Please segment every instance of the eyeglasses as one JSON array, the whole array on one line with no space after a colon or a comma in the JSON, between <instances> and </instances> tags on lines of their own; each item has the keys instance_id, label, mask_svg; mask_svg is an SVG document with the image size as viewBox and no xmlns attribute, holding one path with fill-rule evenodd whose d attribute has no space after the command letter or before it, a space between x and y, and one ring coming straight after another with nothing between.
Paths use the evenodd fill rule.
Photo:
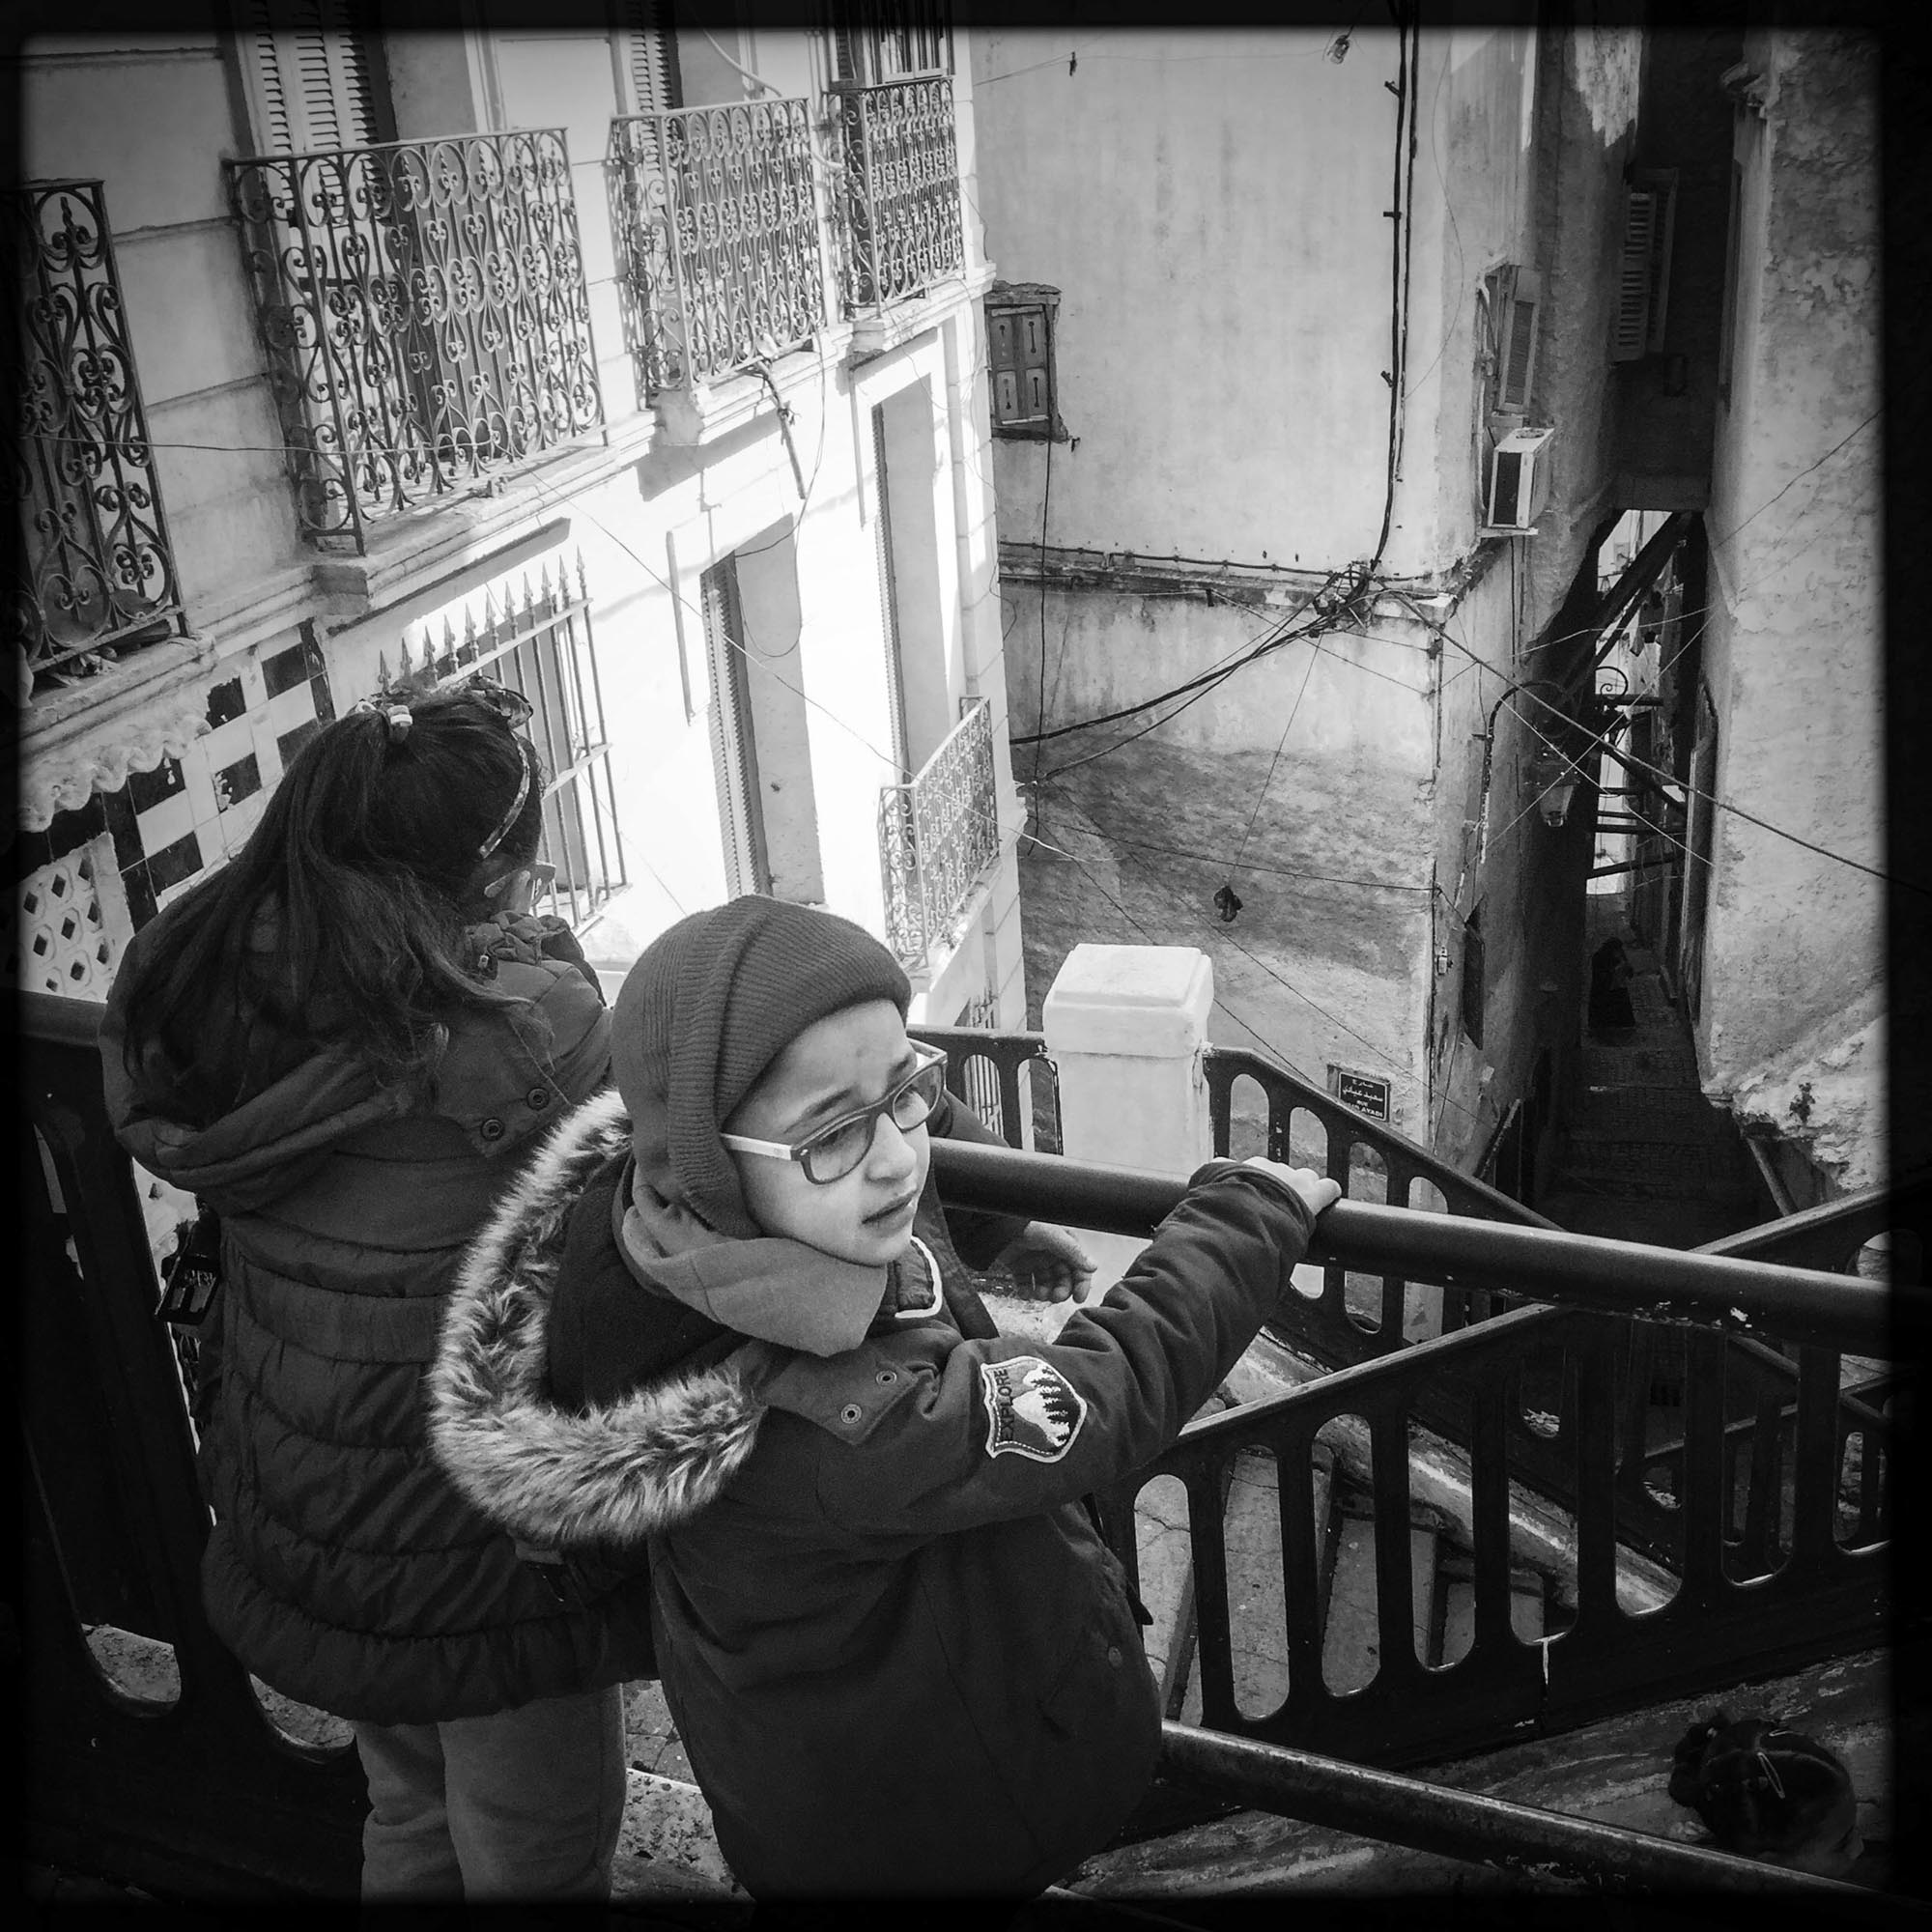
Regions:
<instances>
[{"instance_id":1,"label":"eyeglasses","mask_svg":"<svg viewBox=\"0 0 1932 1932\"><path fill-rule=\"evenodd\" d=\"M833 1122L795 1145L771 1142L734 1134L720 1134L721 1144L733 1151L790 1160L803 1165L807 1181L825 1185L848 1176L866 1159L874 1141L878 1120L888 1114L902 1133L924 1125L944 1092L945 1053L914 1043L914 1052L922 1057L919 1067L879 1101Z\"/></svg>"},{"instance_id":2,"label":"eyeglasses","mask_svg":"<svg viewBox=\"0 0 1932 1932\"><path fill-rule=\"evenodd\" d=\"M480 697L514 732L533 715L532 703L521 692L479 673L471 676L460 687L466 694ZM493 833L478 848L478 859L489 859L508 835L522 813L529 791L534 764L533 750L525 739L518 738L521 772L520 782L509 809Z\"/></svg>"}]
</instances>

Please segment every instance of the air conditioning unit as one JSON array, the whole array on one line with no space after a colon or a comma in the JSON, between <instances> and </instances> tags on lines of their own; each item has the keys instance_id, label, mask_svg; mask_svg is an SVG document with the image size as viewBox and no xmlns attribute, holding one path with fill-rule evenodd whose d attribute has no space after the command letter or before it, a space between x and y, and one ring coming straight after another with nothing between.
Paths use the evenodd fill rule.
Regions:
<instances>
[{"instance_id":1,"label":"air conditioning unit","mask_svg":"<svg viewBox=\"0 0 1932 1932\"><path fill-rule=\"evenodd\" d=\"M1549 499L1549 465L1555 433L1554 428L1520 429L1499 440L1492 452L1485 505L1486 519L1484 534L1534 534L1535 519Z\"/></svg>"}]
</instances>

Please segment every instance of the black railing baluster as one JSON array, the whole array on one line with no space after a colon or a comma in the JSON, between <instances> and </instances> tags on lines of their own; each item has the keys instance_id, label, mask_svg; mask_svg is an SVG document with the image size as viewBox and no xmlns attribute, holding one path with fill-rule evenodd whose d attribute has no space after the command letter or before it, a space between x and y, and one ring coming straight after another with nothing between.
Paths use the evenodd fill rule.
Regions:
<instances>
[{"instance_id":1,"label":"black railing baluster","mask_svg":"<svg viewBox=\"0 0 1932 1932\"><path fill-rule=\"evenodd\" d=\"M1832 1574L1844 1557L1833 1532L1838 1479L1838 1397L1841 1358L1835 1350L1808 1346L1800 1351L1794 1458L1790 1561L1794 1569Z\"/></svg>"},{"instance_id":2,"label":"black railing baluster","mask_svg":"<svg viewBox=\"0 0 1932 1932\"><path fill-rule=\"evenodd\" d=\"M1184 1472L1187 1498L1203 1722L1223 1729L1238 1728L1240 1720L1234 1695L1232 1640L1224 1521L1233 1450Z\"/></svg>"},{"instance_id":3,"label":"black railing baluster","mask_svg":"<svg viewBox=\"0 0 1932 1932\"><path fill-rule=\"evenodd\" d=\"M1727 1466L1746 1461L1746 1497L1738 1557L1738 1575L1743 1579L1769 1574L1776 1565L1779 1553L1776 1548L1780 1512L1780 1444L1783 1409L1775 1390L1763 1390L1759 1395L1748 1442L1733 1442Z\"/></svg>"},{"instance_id":4,"label":"black railing baluster","mask_svg":"<svg viewBox=\"0 0 1932 1932\"><path fill-rule=\"evenodd\" d=\"M1384 1694L1398 1693L1401 1686L1420 1679L1424 1667L1414 1646L1414 1591L1412 1529L1406 1406L1398 1389L1389 1388L1369 1414L1379 1654L1378 1667Z\"/></svg>"},{"instance_id":5,"label":"black railing baluster","mask_svg":"<svg viewBox=\"0 0 1932 1932\"><path fill-rule=\"evenodd\" d=\"M1686 1334L1687 1370L1683 1389L1685 1424L1684 1450L1678 1463L1677 1494L1683 1521L1682 1592L1679 1608L1715 1606L1723 1589L1722 1551L1725 1507L1723 1489L1723 1338L1715 1333Z\"/></svg>"},{"instance_id":6,"label":"black railing baluster","mask_svg":"<svg viewBox=\"0 0 1932 1932\"><path fill-rule=\"evenodd\" d=\"M1623 1343L1618 1322L1598 1317L1576 1322L1569 1353L1566 1395L1573 1423L1577 1504L1577 1619L1572 1631L1586 1638L1611 1635L1620 1622L1616 1589L1616 1418L1614 1399L1614 1367Z\"/></svg>"},{"instance_id":7,"label":"black railing baluster","mask_svg":"<svg viewBox=\"0 0 1932 1932\"><path fill-rule=\"evenodd\" d=\"M1471 1390L1471 1483L1475 1605L1472 1653L1492 1668L1514 1639L1510 1611L1510 1548L1507 1446L1509 1406L1514 1398L1514 1373L1506 1372L1477 1380Z\"/></svg>"},{"instance_id":8,"label":"black railing baluster","mask_svg":"<svg viewBox=\"0 0 1932 1932\"><path fill-rule=\"evenodd\" d=\"M1285 1645L1289 1667L1288 1716L1297 1720L1319 1706L1322 1696L1321 1547L1315 1520L1314 1459L1315 1434L1312 1426L1290 1431L1278 1440L1276 1450L1277 1491L1280 1519ZM1332 1515L1332 1476L1330 1489L1323 1497Z\"/></svg>"}]
</instances>

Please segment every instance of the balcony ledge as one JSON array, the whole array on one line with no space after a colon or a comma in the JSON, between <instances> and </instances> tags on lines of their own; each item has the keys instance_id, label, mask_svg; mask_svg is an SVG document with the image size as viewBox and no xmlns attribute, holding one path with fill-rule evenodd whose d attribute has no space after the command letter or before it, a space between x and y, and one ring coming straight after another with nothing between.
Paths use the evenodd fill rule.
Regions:
<instances>
[{"instance_id":1,"label":"balcony ledge","mask_svg":"<svg viewBox=\"0 0 1932 1932\"><path fill-rule=\"evenodd\" d=\"M658 424L649 413L641 413L586 436L516 470L495 476L458 497L376 526L366 554L321 556L309 565L311 586L329 604L334 631L397 603L427 581L440 581L519 545L567 512L571 499L640 461L655 444Z\"/></svg>"},{"instance_id":2,"label":"balcony ledge","mask_svg":"<svg viewBox=\"0 0 1932 1932\"><path fill-rule=\"evenodd\" d=\"M151 771L166 757L176 757L206 728L207 676L217 655L213 639L193 633L148 647L104 674L38 697L24 710L17 746L19 784L16 825L23 832L44 831L58 812L84 806L93 794L120 791L131 772Z\"/></svg>"},{"instance_id":3,"label":"balcony ledge","mask_svg":"<svg viewBox=\"0 0 1932 1932\"><path fill-rule=\"evenodd\" d=\"M705 449L760 418L775 415L774 388L780 401L834 365L846 352L851 332L848 324L829 326L811 344L783 355L771 365L771 383L756 372L735 376L716 384L696 384L667 389L656 398L656 413L663 440L669 448Z\"/></svg>"},{"instance_id":4,"label":"balcony ledge","mask_svg":"<svg viewBox=\"0 0 1932 1932\"><path fill-rule=\"evenodd\" d=\"M935 283L918 294L894 302L880 310L864 312L852 318L848 361L855 366L890 353L933 328L951 313L983 295L995 277L990 265L980 264L972 270Z\"/></svg>"}]
</instances>

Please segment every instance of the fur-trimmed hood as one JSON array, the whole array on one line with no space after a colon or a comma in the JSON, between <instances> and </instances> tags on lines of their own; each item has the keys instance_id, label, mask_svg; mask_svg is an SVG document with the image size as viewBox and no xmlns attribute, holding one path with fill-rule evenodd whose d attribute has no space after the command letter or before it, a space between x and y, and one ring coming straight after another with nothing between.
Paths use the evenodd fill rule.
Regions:
<instances>
[{"instance_id":1,"label":"fur-trimmed hood","mask_svg":"<svg viewBox=\"0 0 1932 1932\"><path fill-rule=\"evenodd\" d=\"M647 1384L611 1403L574 1413L552 1399L547 1367L548 1324L573 1210L594 1178L631 1151L631 1122L616 1092L592 1096L560 1122L466 1255L427 1381L430 1445L454 1483L472 1503L518 1537L537 1546L634 1545L693 1516L714 1498L750 1456L766 1407L753 1392L775 1350L755 1341Z\"/></svg>"}]
</instances>

